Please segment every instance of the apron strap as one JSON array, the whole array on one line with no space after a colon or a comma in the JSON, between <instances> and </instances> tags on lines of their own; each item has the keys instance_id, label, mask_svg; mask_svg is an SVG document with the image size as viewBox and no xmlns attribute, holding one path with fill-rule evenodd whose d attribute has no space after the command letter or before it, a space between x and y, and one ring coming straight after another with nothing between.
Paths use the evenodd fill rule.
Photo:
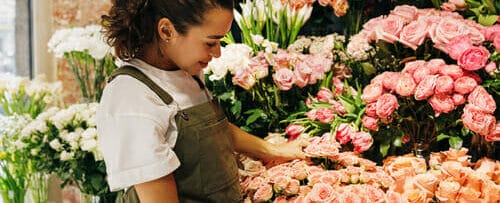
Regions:
<instances>
[{"instance_id":1,"label":"apron strap","mask_svg":"<svg viewBox=\"0 0 500 203\"><path fill-rule=\"evenodd\" d=\"M126 65L114 70L110 76L108 80L108 83L112 81L116 76L121 75L128 75L132 77L137 79L146 85L160 97L164 103L168 105L169 104L173 102L173 98L165 91L154 82L146 75L143 72L136 68L132 66Z\"/></svg>"}]
</instances>

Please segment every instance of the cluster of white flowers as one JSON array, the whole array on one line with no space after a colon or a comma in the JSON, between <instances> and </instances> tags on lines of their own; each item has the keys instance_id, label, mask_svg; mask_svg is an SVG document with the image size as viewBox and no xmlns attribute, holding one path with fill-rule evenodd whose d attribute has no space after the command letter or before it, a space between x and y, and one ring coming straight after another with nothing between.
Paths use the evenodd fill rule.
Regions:
<instances>
[{"instance_id":1,"label":"cluster of white flowers","mask_svg":"<svg viewBox=\"0 0 500 203\"><path fill-rule=\"evenodd\" d=\"M89 104L75 104L65 109L61 109L54 107L49 109L40 115L34 120L24 127L20 135L21 141L24 142L24 146L31 146L31 155L36 156L40 151L42 145L49 145L54 154L59 154L59 159L65 161L74 159L76 153L84 153L89 152L93 154L96 161L104 159L97 147L97 135L95 114L97 109L98 103L91 103ZM55 135L51 134L57 132Z\"/></svg>"},{"instance_id":2,"label":"cluster of white flowers","mask_svg":"<svg viewBox=\"0 0 500 203\"><path fill-rule=\"evenodd\" d=\"M95 25L90 25L85 27L79 27L63 29L57 30L52 36L48 43L49 51L53 52L55 56L59 58L63 57L64 53L68 53L74 51L82 52L87 51L92 57L96 59L100 59L104 58L106 54L110 53L111 49L109 45L104 41L104 38L101 32L101 26Z\"/></svg>"},{"instance_id":3,"label":"cluster of white flowers","mask_svg":"<svg viewBox=\"0 0 500 203\"><path fill-rule=\"evenodd\" d=\"M29 115L25 114L25 115L1 116L0 117L0 135L1 151L14 151L25 146L25 144L19 140L19 135L22 130L33 120Z\"/></svg>"},{"instance_id":4,"label":"cluster of white flowers","mask_svg":"<svg viewBox=\"0 0 500 203\"><path fill-rule=\"evenodd\" d=\"M48 105L58 105L62 100L62 85L61 81L53 82L47 82L45 75L38 75L32 80L26 77L22 77L16 76L12 74L6 73L0 73L0 99L6 99L2 102L11 102L9 101L18 97L22 97L19 99L28 99L23 97L24 94L29 97L32 101L42 101Z\"/></svg>"},{"instance_id":5,"label":"cluster of white flowers","mask_svg":"<svg viewBox=\"0 0 500 203\"><path fill-rule=\"evenodd\" d=\"M306 51L310 54L315 54L327 52L332 52L336 45L342 45L345 41L345 37L341 35L335 33L321 37L315 36L299 36L297 40L293 43L288 46L287 50L300 52L302 53Z\"/></svg>"},{"instance_id":6,"label":"cluster of white flowers","mask_svg":"<svg viewBox=\"0 0 500 203\"><path fill-rule=\"evenodd\" d=\"M212 60L204 70L204 73L209 75L209 78L211 81L223 79L229 71L231 73L238 67L247 67L253 55L253 51L252 48L244 44L230 44L221 48L221 56Z\"/></svg>"}]
</instances>

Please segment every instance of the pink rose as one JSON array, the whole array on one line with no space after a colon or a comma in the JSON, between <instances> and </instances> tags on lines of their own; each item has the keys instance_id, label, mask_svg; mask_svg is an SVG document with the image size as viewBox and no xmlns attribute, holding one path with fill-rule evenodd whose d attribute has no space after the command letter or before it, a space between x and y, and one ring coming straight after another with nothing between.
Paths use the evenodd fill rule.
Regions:
<instances>
[{"instance_id":1,"label":"pink rose","mask_svg":"<svg viewBox=\"0 0 500 203\"><path fill-rule=\"evenodd\" d=\"M334 110L332 108L328 108L324 107L326 108L321 108L317 109L316 114L316 118L321 122L325 123L329 123L334 119L335 115Z\"/></svg>"},{"instance_id":2,"label":"pink rose","mask_svg":"<svg viewBox=\"0 0 500 203\"><path fill-rule=\"evenodd\" d=\"M345 144L350 141L354 133L354 128L350 125L345 123L341 123L337 128L335 135L336 139L342 144Z\"/></svg>"},{"instance_id":3,"label":"pink rose","mask_svg":"<svg viewBox=\"0 0 500 203\"><path fill-rule=\"evenodd\" d=\"M395 90L398 83L398 81L400 77L400 73L398 72L384 72L383 75L384 75L384 79L382 82L384 88L388 90Z\"/></svg>"},{"instance_id":4,"label":"pink rose","mask_svg":"<svg viewBox=\"0 0 500 203\"><path fill-rule=\"evenodd\" d=\"M328 102L333 99L333 95L332 91L324 87L320 87L322 88L318 91L317 96L317 98L319 101L327 103Z\"/></svg>"},{"instance_id":5,"label":"pink rose","mask_svg":"<svg viewBox=\"0 0 500 203\"><path fill-rule=\"evenodd\" d=\"M411 75L406 73L407 74L402 74L402 76L400 77L396 86L396 93L402 96L408 96L413 95L416 87L416 84L412 76Z\"/></svg>"},{"instance_id":6,"label":"pink rose","mask_svg":"<svg viewBox=\"0 0 500 203\"><path fill-rule=\"evenodd\" d=\"M462 120L464 127L475 132L485 136L489 135L495 128L496 122L496 120L494 116L490 114L483 113L482 110L470 104L469 104L464 107L464 112L462 116Z\"/></svg>"},{"instance_id":7,"label":"pink rose","mask_svg":"<svg viewBox=\"0 0 500 203\"><path fill-rule=\"evenodd\" d=\"M295 140L305 129L305 127L301 125L294 124L290 124L286 127L285 132L288 136L289 134L289 140Z\"/></svg>"},{"instance_id":8,"label":"pink rose","mask_svg":"<svg viewBox=\"0 0 500 203\"><path fill-rule=\"evenodd\" d=\"M375 31L376 36L377 40L383 40L390 43L393 43L399 39L400 32L401 32L404 25L404 19L401 17L393 15L389 15L388 17L384 19L382 23L378 24L374 31Z\"/></svg>"},{"instance_id":9,"label":"pink rose","mask_svg":"<svg viewBox=\"0 0 500 203\"><path fill-rule=\"evenodd\" d=\"M415 60L417 61L413 61L405 63L405 67L404 68L402 71L402 73L407 73L411 75L413 75L415 71L416 70L420 68L425 66L426 65L426 61L422 60Z\"/></svg>"},{"instance_id":10,"label":"pink rose","mask_svg":"<svg viewBox=\"0 0 500 203\"><path fill-rule=\"evenodd\" d=\"M416 7L407 5L398 5L400 6L396 6L390 13L391 15L395 15L403 18L407 24L408 23L413 21L417 18L417 14L418 10Z\"/></svg>"},{"instance_id":11,"label":"pink rose","mask_svg":"<svg viewBox=\"0 0 500 203\"><path fill-rule=\"evenodd\" d=\"M489 64L485 66L485 71L488 73L493 73L496 69L497 71L497 67L495 62L490 62Z\"/></svg>"},{"instance_id":12,"label":"pink rose","mask_svg":"<svg viewBox=\"0 0 500 203\"><path fill-rule=\"evenodd\" d=\"M273 202L274 203L288 203L287 197L282 195L277 197L276 197Z\"/></svg>"},{"instance_id":13,"label":"pink rose","mask_svg":"<svg viewBox=\"0 0 500 203\"><path fill-rule=\"evenodd\" d=\"M454 4L457 8L458 10L462 10L466 8L467 4L466 4L465 0L449 0L449 2Z\"/></svg>"},{"instance_id":14,"label":"pink rose","mask_svg":"<svg viewBox=\"0 0 500 203\"><path fill-rule=\"evenodd\" d=\"M317 120L317 109L313 109L311 110L306 113L305 114L307 118L313 121Z\"/></svg>"},{"instance_id":15,"label":"pink rose","mask_svg":"<svg viewBox=\"0 0 500 203\"><path fill-rule=\"evenodd\" d=\"M273 59L274 63L272 65L276 67L274 68L281 69L279 68L284 68L288 69L289 65L290 56L288 52L288 51L280 49L279 49L275 55L274 54Z\"/></svg>"},{"instance_id":16,"label":"pink rose","mask_svg":"<svg viewBox=\"0 0 500 203\"><path fill-rule=\"evenodd\" d=\"M378 98L377 103L377 107L376 112L378 117L383 118L388 118L398 107L398 102L396 96L395 96L392 94L386 93Z\"/></svg>"},{"instance_id":17,"label":"pink rose","mask_svg":"<svg viewBox=\"0 0 500 203\"><path fill-rule=\"evenodd\" d=\"M461 21L456 19L450 18L441 18L438 24L434 26L433 27L430 32L430 35L432 40L436 45L440 46L450 43L450 39L451 40L456 37L468 34L468 31L466 25Z\"/></svg>"},{"instance_id":18,"label":"pink rose","mask_svg":"<svg viewBox=\"0 0 500 203\"><path fill-rule=\"evenodd\" d=\"M366 102L367 103L375 102L381 96L383 92L383 89L382 84L368 84L363 90L363 92L361 96L362 100Z\"/></svg>"},{"instance_id":19,"label":"pink rose","mask_svg":"<svg viewBox=\"0 0 500 203\"><path fill-rule=\"evenodd\" d=\"M500 51L500 32L499 32L494 35L493 44L496 50L499 51Z\"/></svg>"},{"instance_id":20,"label":"pink rose","mask_svg":"<svg viewBox=\"0 0 500 203\"><path fill-rule=\"evenodd\" d=\"M453 92L454 84L454 80L449 76L439 76L436 81L435 93L438 94L448 94Z\"/></svg>"},{"instance_id":21,"label":"pink rose","mask_svg":"<svg viewBox=\"0 0 500 203\"><path fill-rule=\"evenodd\" d=\"M370 84L378 84L382 85L383 83L383 81L385 77L386 76L382 73L383 74L380 74L374 77L370 82Z\"/></svg>"},{"instance_id":22,"label":"pink rose","mask_svg":"<svg viewBox=\"0 0 500 203\"><path fill-rule=\"evenodd\" d=\"M285 68L279 68L273 75L273 79L279 89L284 90L290 90L295 82L295 77L293 71L289 69Z\"/></svg>"},{"instance_id":23,"label":"pink rose","mask_svg":"<svg viewBox=\"0 0 500 203\"><path fill-rule=\"evenodd\" d=\"M294 64L294 69L293 71L295 75L295 85L296 85L301 88L305 87L309 82L311 76L312 70L305 62L299 61Z\"/></svg>"},{"instance_id":24,"label":"pink rose","mask_svg":"<svg viewBox=\"0 0 500 203\"><path fill-rule=\"evenodd\" d=\"M476 84L480 84L482 83L482 79L481 78L476 72L472 71L464 71L464 72L463 76L467 76L472 78L478 83Z\"/></svg>"},{"instance_id":25,"label":"pink rose","mask_svg":"<svg viewBox=\"0 0 500 203\"><path fill-rule=\"evenodd\" d=\"M491 142L495 142L500 141L500 123L498 123L494 126L496 127L489 133L491 134L486 135L486 141Z\"/></svg>"},{"instance_id":26,"label":"pink rose","mask_svg":"<svg viewBox=\"0 0 500 203\"><path fill-rule=\"evenodd\" d=\"M253 76L249 71L248 69L240 67L240 68L235 69L234 75L232 79L233 83L234 83L247 90L251 89L256 82L256 80Z\"/></svg>"},{"instance_id":27,"label":"pink rose","mask_svg":"<svg viewBox=\"0 0 500 203\"><path fill-rule=\"evenodd\" d=\"M467 76L463 76L454 81L454 91L460 94L462 94L464 95L469 93L473 91L478 84L477 83L473 78Z\"/></svg>"},{"instance_id":28,"label":"pink rose","mask_svg":"<svg viewBox=\"0 0 500 203\"><path fill-rule=\"evenodd\" d=\"M324 183L318 183L314 185L311 191L308 195L308 196L312 201L319 202L329 202L333 200L336 196L335 192L333 188L333 187L328 184Z\"/></svg>"},{"instance_id":29,"label":"pink rose","mask_svg":"<svg viewBox=\"0 0 500 203\"><path fill-rule=\"evenodd\" d=\"M485 113L488 113L493 114L496 109L496 102L493 97L493 96L488 93L482 86L478 85L470 94L467 99L469 103L477 107L482 111Z\"/></svg>"},{"instance_id":30,"label":"pink rose","mask_svg":"<svg viewBox=\"0 0 500 203\"><path fill-rule=\"evenodd\" d=\"M495 36L497 32L500 32L500 24L496 24L491 26L486 26L481 29L481 33L483 33L485 39L489 41L493 41Z\"/></svg>"},{"instance_id":31,"label":"pink rose","mask_svg":"<svg viewBox=\"0 0 500 203\"><path fill-rule=\"evenodd\" d=\"M429 70L429 74L432 75L437 74L442 67L446 66L446 62L443 59L437 58L436 59L432 59L427 62L427 65L426 65Z\"/></svg>"},{"instance_id":32,"label":"pink rose","mask_svg":"<svg viewBox=\"0 0 500 203\"><path fill-rule=\"evenodd\" d=\"M458 61L458 65L462 67L462 68L466 70L473 71L477 70L485 66L488 59L490 55L489 51L484 47L483 46L475 47L477 46L472 46L463 52L461 56L459 57Z\"/></svg>"},{"instance_id":33,"label":"pink rose","mask_svg":"<svg viewBox=\"0 0 500 203\"><path fill-rule=\"evenodd\" d=\"M463 35L452 39L449 44L446 45L446 49L449 55L452 59L456 60L461 56L463 52L473 46L472 42L468 36L467 35Z\"/></svg>"},{"instance_id":34,"label":"pink rose","mask_svg":"<svg viewBox=\"0 0 500 203\"><path fill-rule=\"evenodd\" d=\"M464 95L460 94L453 94L452 98L455 106L458 106L464 104L466 100Z\"/></svg>"},{"instance_id":35,"label":"pink rose","mask_svg":"<svg viewBox=\"0 0 500 203\"><path fill-rule=\"evenodd\" d=\"M438 74L445 76L443 75L449 76L454 80L455 80L463 76L464 72L463 72L462 68L461 68L457 65L451 64L453 65L446 65L441 67L438 72L440 73Z\"/></svg>"},{"instance_id":36,"label":"pink rose","mask_svg":"<svg viewBox=\"0 0 500 203\"><path fill-rule=\"evenodd\" d=\"M372 146L373 142L372 136L367 132L366 132L361 131L361 132L355 132L351 142L354 146L354 151L360 153L361 153L367 150Z\"/></svg>"},{"instance_id":37,"label":"pink rose","mask_svg":"<svg viewBox=\"0 0 500 203\"><path fill-rule=\"evenodd\" d=\"M369 103L366 105L366 109L365 114L368 116L373 117L377 117L376 112L376 102L371 102L373 103Z\"/></svg>"},{"instance_id":38,"label":"pink rose","mask_svg":"<svg viewBox=\"0 0 500 203\"><path fill-rule=\"evenodd\" d=\"M427 76L418 84L416 89L415 92L415 96L414 96L416 100L422 100L426 99L434 94L435 91L434 91L438 75L430 75L428 76Z\"/></svg>"},{"instance_id":39,"label":"pink rose","mask_svg":"<svg viewBox=\"0 0 500 203\"><path fill-rule=\"evenodd\" d=\"M454 4L450 2L444 2L443 4L442 2L441 9L443 9L445 11L456 11L457 9L455 5L456 4Z\"/></svg>"},{"instance_id":40,"label":"pink rose","mask_svg":"<svg viewBox=\"0 0 500 203\"><path fill-rule=\"evenodd\" d=\"M273 191L272 186L268 184L265 184L258 188L253 197L254 201L259 202L265 202L269 201L272 197L273 195Z\"/></svg>"},{"instance_id":41,"label":"pink rose","mask_svg":"<svg viewBox=\"0 0 500 203\"><path fill-rule=\"evenodd\" d=\"M430 98L429 102L433 109L434 109L436 116L438 116L442 113L448 113L454 110L455 107L453 99L452 100L451 96L444 94L435 94Z\"/></svg>"},{"instance_id":42,"label":"pink rose","mask_svg":"<svg viewBox=\"0 0 500 203\"><path fill-rule=\"evenodd\" d=\"M300 184L299 180L295 179L291 179L288 185L285 189L285 192L290 195L294 195L299 193L300 188Z\"/></svg>"},{"instance_id":43,"label":"pink rose","mask_svg":"<svg viewBox=\"0 0 500 203\"><path fill-rule=\"evenodd\" d=\"M417 85L426 77L432 75L429 67L427 67L427 62L426 65L415 70L415 72L413 74L413 78Z\"/></svg>"},{"instance_id":44,"label":"pink rose","mask_svg":"<svg viewBox=\"0 0 500 203\"><path fill-rule=\"evenodd\" d=\"M403 28L400 34L400 40L399 40L402 44L411 48L415 50L420 46L428 35L429 28L429 24L426 22L422 20L419 20L411 22Z\"/></svg>"},{"instance_id":45,"label":"pink rose","mask_svg":"<svg viewBox=\"0 0 500 203\"><path fill-rule=\"evenodd\" d=\"M333 104L333 106L335 110L336 113L340 115L343 115L347 113L343 105L339 101L335 100L331 100L331 102L329 103Z\"/></svg>"},{"instance_id":46,"label":"pink rose","mask_svg":"<svg viewBox=\"0 0 500 203\"><path fill-rule=\"evenodd\" d=\"M378 129L378 119L368 116L363 116L362 121L363 127L367 128L368 129L373 131L377 131Z\"/></svg>"},{"instance_id":47,"label":"pink rose","mask_svg":"<svg viewBox=\"0 0 500 203\"><path fill-rule=\"evenodd\" d=\"M273 178L273 187L274 191L279 192L285 189L288 185L291 179L289 177L282 175L280 175Z\"/></svg>"}]
</instances>

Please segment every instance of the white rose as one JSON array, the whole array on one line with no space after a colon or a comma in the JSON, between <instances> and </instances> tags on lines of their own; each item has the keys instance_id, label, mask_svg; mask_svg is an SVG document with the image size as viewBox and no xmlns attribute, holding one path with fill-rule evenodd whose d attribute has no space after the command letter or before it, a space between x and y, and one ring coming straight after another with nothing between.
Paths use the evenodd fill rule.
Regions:
<instances>
[{"instance_id":1,"label":"white rose","mask_svg":"<svg viewBox=\"0 0 500 203\"><path fill-rule=\"evenodd\" d=\"M74 152L70 152L62 151L60 155L60 160L65 161L73 159L74 155Z\"/></svg>"},{"instance_id":2,"label":"white rose","mask_svg":"<svg viewBox=\"0 0 500 203\"><path fill-rule=\"evenodd\" d=\"M62 145L57 138L53 140L49 143L49 146L53 149L57 151L60 151L62 149Z\"/></svg>"}]
</instances>

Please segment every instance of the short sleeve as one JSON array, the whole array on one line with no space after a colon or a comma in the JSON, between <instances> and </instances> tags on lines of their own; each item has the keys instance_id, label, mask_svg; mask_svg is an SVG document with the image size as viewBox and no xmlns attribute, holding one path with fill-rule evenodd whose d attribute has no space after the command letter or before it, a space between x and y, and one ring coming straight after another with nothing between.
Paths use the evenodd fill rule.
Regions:
<instances>
[{"instance_id":1,"label":"short sleeve","mask_svg":"<svg viewBox=\"0 0 500 203\"><path fill-rule=\"evenodd\" d=\"M174 117L177 111L174 107L164 104L158 96L137 80L128 76L119 76L107 86L99 105L97 116L98 140L99 148L103 155L107 169L108 183L112 192L117 190L160 178L173 172L181 165L173 149L177 134L171 131L176 129Z\"/></svg>"}]
</instances>

